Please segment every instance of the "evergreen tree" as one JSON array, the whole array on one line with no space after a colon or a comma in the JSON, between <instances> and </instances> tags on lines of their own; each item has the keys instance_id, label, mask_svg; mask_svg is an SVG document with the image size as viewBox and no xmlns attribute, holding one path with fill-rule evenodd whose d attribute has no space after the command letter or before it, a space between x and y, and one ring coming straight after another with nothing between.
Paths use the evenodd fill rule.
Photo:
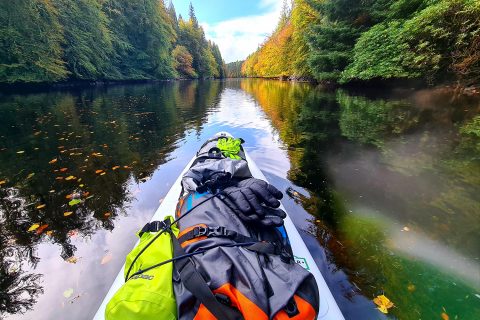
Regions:
<instances>
[{"instance_id":1,"label":"evergreen tree","mask_svg":"<svg viewBox=\"0 0 480 320\"><path fill-rule=\"evenodd\" d=\"M58 9L59 15L59 20L64 30L64 53L63 58L66 62L72 77L81 79L116 78L118 74L114 67L110 58L113 52L113 48L108 28L108 23L107 18L103 12L100 4L97 0L79 0L75 1L67 0L56 0L55 4Z\"/></svg>"},{"instance_id":2,"label":"evergreen tree","mask_svg":"<svg viewBox=\"0 0 480 320\"><path fill-rule=\"evenodd\" d=\"M62 59L63 53L61 45L63 41L63 31L58 19L58 12L49 0L20 0L16 1L0 1L0 82L27 82L56 81L64 79L69 75Z\"/></svg>"},{"instance_id":3,"label":"evergreen tree","mask_svg":"<svg viewBox=\"0 0 480 320\"><path fill-rule=\"evenodd\" d=\"M0 83L29 82L53 82L62 80L79 79L89 80L164 79L176 77L225 77L225 68L218 45L207 41L203 30L198 23L193 6L190 4L190 16L187 22L177 16L172 1L167 5L161 0L17 0L0 2Z\"/></svg>"}]
</instances>

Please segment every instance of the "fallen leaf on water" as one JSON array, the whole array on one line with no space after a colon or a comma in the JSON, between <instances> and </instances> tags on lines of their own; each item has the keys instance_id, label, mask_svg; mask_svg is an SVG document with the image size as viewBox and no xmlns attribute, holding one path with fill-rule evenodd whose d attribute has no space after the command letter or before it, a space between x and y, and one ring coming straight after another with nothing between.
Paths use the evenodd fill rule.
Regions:
<instances>
[{"instance_id":1,"label":"fallen leaf on water","mask_svg":"<svg viewBox=\"0 0 480 320\"><path fill-rule=\"evenodd\" d=\"M59 177L61 176L54 178L57 180L62 180L65 178L63 177Z\"/></svg>"},{"instance_id":2,"label":"fallen leaf on water","mask_svg":"<svg viewBox=\"0 0 480 320\"><path fill-rule=\"evenodd\" d=\"M63 172L67 171L69 169L67 168L61 168L60 171Z\"/></svg>"},{"instance_id":3,"label":"fallen leaf on water","mask_svg":"<svg viewBox=\"0 0 480 320\"><path fill-rule=\"evenodd\" d=\"M68 212L64 212L63 215L66 217L71 215L74 213L71 211L66 211Z\"/></svg>"},{"instance_id":4,"label":"fallen leaf on water","mask_svg":"<svg viewBox=\"0 0 480 320\"><path fill-rule=\"evenodd\" d=\"M71 207L72 206L76 205L82 202L80 199L73 199L68 203Z\"/></svg>"},{"instance_id":5,"label":"fallen leaf on water","mask_svg":"<svg viewBox=\"0 0 480 320\"><path fill-rule=\"evenodd\" d=\"M28 179L32 178L35 174L36 173L30 173L27 177L26 179Z\"/></svg>"},{"instance_id":6,"label":"fallen leaf on water","mask_svg":"<svg viewBox=\"0 0 480 320\"><path fill-rule=\"evenodd\" d=\"M79 187L83 188L84 186L84 184L80 184Z\"/></svg>"},{"instance_id":7,"label":"fallen leaf on water","mask_svg":"<svg viewBox=\"0 0 480 320\"><path fill-rule=\"evenodd\" d=\"M70 237L76 237L78 234L78 229L74 229L69 231L68 231L67 235Z\"/></svg>"},{"instance_id":8,"label":"fallen leaf on water","mask_svg":"<svg viewBox=\"0 0 480 320\"><path fill-rule=\"evenodd\" d=\"M84 192L83 195L84 197L88 197L90 194L90 192L86 191L88 192Z\"/></svg>"},{"instance_id":9,"label":"fallen leaf on water","mask_svg":"<svg viewBox=\"0 0 480 320\"><path fill-rule=\"evenodd\" d=\"M76 177L74 176L69 176L64 179L67 180L67 181L76 179Z\"/></svg>"},{"instance_id":10,"label":"fallen leaf on water","mask_svg":"<svg viewBox=\"0 0 480 320\"><path fill-rule=\"evenodd\" d=\"M46 235L51 236L52 236L53 232L52 230L48 230L50 231L46 231Z\"/></svg>"},{"instance_id":11,"label":"fallen leaf on water","mask_svg":"<svg viewBox=\"0 0 480 320\"><path fill-rule=\"evenodd\" d=\"M53 164L57 162L58 160L59 159L56 158L52 159L50 162L49 160L49 164Z\"/></svg>"},{"instance_id":12,"label":"fallen leaf on water","mask_svg":"<svg viewBox=\"0 0 480 320\"><path fill-rule=\"evenodd\" d=\"M408 291L412 292L416 290L416 289L415 285L411 284L410 283L407 287Z\"/></svg>"},{"instance_id":13,"label":"fallen leaf on water","mask_svg":"<svg viewBox=\"0 0 480 320\"><path fill-rule=\"evenodd\" d=\"M108 218L109 216L110 218L111 214L110 212L106 212L105 214L104 212L104 217Z\"/></svg>"},{"instance_id":14,"label":"fallen leaf on water","mask_svg":"<svg viewBox=\"0 0 480 320\"><path fill-rule=\"evenodd\" d=\"M449 320L449 317L447 313L443 312L442 311L441 316L442 320Z\"/></svg>"},{"instance_id":15,"label":"fallen leaf on water","mask_svg":"<svg viewBox=\"0 0 480 320\"><path fill-rule=\"evenodd\" d=\"M120 168L120 166L116 166L112 167L112 170L116 170Z\"/></svg>"},{"instance_id":16,"label":"fallen leaf on water","mask_svg":"<svg viewBox=\"0 0 480 320\"><path fill-rule=\"evenodd\" d=\"M394 304L384 295L380 295L373 299L373 302L378 306L377 309L383 313L387 314L388 313L388 309L394 306Z\"/></svg>"},{"instance_id":17,"label":"fallen leaf on water","mask_svg":"<svg viewBox=\"0 0 480 320\"><path fill-rule=\"evenodd\" d=\"M69 263L76 264L78 262L78 258L74 256L67 258L65 261Z\"/></svg>"},{"instance_id":18,"label":"fallen leaf on water","mask_svg":"<svg viewBox=\"0 0 480 320\"><path fill-rule=\"evenodd\" d=\"M8 181L4 180L1 180L0 183L0 185L2 185L6 183Z\"/></svg>"},{"instance_id":19,"label":"fallen leaf on water","mask_svg":"<svg viewBox=\"0 0 480 320\"><path fill-rule=\"evenodd\" d=\"M53 189L48 191L50 192L48 193L55 193L55 190Z\"/></svg>"},{"instance_id":20,"label":"fallen leaf on water","mask_svg":"<svg viewBox=\"0 0 480 320\"><path fill-rule=\"evenodd\" d=\"M36 209L41 209L46 207L46 204L41 204L37 206L36 205Z\"/></svg>"},{"instance_id":21,"label":"fallen leaf on water","mask_svg":"<svg viewBox=\"0 0 480 320\"><path fill-rule=\"evenodd\" d=\"M43 224L45 225L41 225L38 229L37 227L36 234L38 235L42 233L49 225L47 224Z\"/></svg>"},{"instance_id":22,"label":"fallen leaf on water","mask_svg":"<svg viewBox=\"0 0 480 320\"><path fill-rule=\"evenodd\" d=\"M130 169L132 167L126 166L123 167L126 169Z\"/></svg>"},{"instance_id":23,"label":"fallen leaf on water","mask_svg":"<svg viewBox=\"0 0 480 320\"><path fill-rule=\"evenodd\" d=\"M109 253L103 257L101 261L101 265L103 265L109 263L112 259L113 258L112 254Z\"/></svg>"},{"instance_id":24,"label":"fallen leaf on water","mask_svg":"<svg viewBox=\"0 0 480 320\"><path fill-rule=\"evenodd\" d=\"M100 175L102 176L106 174L106 172L102 172Z\"/></svg>"},{"instance_id":25,"label":"fallen leaf on water","mask_svg":"<svg viewBox=\"0 0 480 320\"><path fill-rule=\"evenodd\" d=\"M29 232L32 231L33 231L39 228L40 226L40 224L36 223L31 226L30 227L28 230Z\"/></svg>"},{"instance_id":26,"label":"fallen leaf on water","mask_svg":"<svg viewBox=\"0 0 480 320\"><path fill-rule=\"evenodd\" d=\"M22 154L26 151L20 150L22 151L18 151L15 153L19 154Z\"/></svg>"},{"instance_id":27,"label":"fallen leaf on water","mask_svg":"<svg viewBox=\"0 0 480 320\"><path fill-rule=\"evenodd\" d=\"M96 170L95 173L98 174L103 172L103 170L99 169L100 170Z\"/></svg>"},{"instance_id":28,"label":"fallen leaf on water","mask_svg":"<svg viewBox=\"0 0 480 320\"><path fill-rule=\"evenodd\" d=\"M66 292L65 290L63 294L65 298L69 298L73 293L74 292L73 288L69 288L71 289L67 289Z\"/></svg>"},{"instance_id":29,"label":"fallen leaf on water","mask_svg":"<svg viewBox=\"0 0 480 320\"><path fill-rule=\"evenodd\" d=\"M408 231L406 232L410 231L409 227L405 226L402 230L403 231Z\"/></svg>"},{"instance_id":30,"label":"fallen leaf on water","mask_svg":"<svg viewBox=\"0 0 480 320\"><path fill-rule=\"evenodd\" d=\"M67 199L71 199L73 196L73 194L69 194L64 197Z\"/></svg>"}]
</instances>

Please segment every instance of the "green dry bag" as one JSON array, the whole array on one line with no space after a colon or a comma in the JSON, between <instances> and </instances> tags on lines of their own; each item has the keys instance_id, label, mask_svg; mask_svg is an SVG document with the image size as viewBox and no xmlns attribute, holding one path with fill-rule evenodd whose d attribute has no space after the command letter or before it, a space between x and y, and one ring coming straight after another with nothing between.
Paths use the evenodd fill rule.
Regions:
<instances>
[{"instance_id":1,"label":"green dry bag","mask_svg":"<svg viewBox=\"0 0 480 320\"><path fill-rule=\"evenodd\" d=\"M134 319L149 320L159 319L170 320L176 320L177 310L175 296L173 291L172 278L173 264L170 262L141 273L136 274L140 269L144 270L155 265L173 258L173 251L171 239L169 232L163 232L161 230L154 232L144 232L140 231L136 234L141 238L139 244L127 255L126 259L124 276L128 279L112 298L107 305L105 315L105 320L130 320ZM173 224L171 228L174 234L178 236L178 228ZM171 222L173 221L173 217L167 217Z\"/></svg>"}]
</instances>

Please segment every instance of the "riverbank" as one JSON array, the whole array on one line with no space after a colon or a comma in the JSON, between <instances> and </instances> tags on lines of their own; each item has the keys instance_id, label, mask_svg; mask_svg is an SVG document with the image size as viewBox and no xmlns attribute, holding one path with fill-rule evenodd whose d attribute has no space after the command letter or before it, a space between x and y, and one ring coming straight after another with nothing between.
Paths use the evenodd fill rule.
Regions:
<instances>
[{"instance_id":1,"label":"riverbank","mask_svg":"<svg viewBox=\"0 0 480 320\"><path fill-rule=\"evenodd\" d=\"M33 92L55 90L67 90L88 88L99 87L97 88L121 85L130 85L139 84L160 83L177 82L186 81L202 81L221 80L220 78L214 79L209 78L201 79L175 78L170 79L160 79L116 80L76 80L57 82L40 82L24 83L26 82L18 83L0 83L0 94L5 93L16 93Z\"/></svg>"},{"instance_id":2,"label":"riverbank","mask_svg":"<svg viewBox=\"0 0 480 320\"><path fill-rule=\"evenodd\" d=\"M425 79L394 79L382 80L358 81L353 81L345 84L341 84L337 82L318 81L312 78L289 76L274 76L268 77L252 76L250 77L246 77L228 78L231 79L257 79L304 83L309 83L314 84L329 90L333 90L341 88L345 88L354 91L363 90L361 91L366 91L382 89L389 90L400 88L406 90L416 90L427 89L438 90L447 92L451 92L455 94L462 94L474 96L480 96L480 85L473 86L471 85L463 85L456 83L448 83L433 85L429 84Z\"/></svg>"}]
</instances>

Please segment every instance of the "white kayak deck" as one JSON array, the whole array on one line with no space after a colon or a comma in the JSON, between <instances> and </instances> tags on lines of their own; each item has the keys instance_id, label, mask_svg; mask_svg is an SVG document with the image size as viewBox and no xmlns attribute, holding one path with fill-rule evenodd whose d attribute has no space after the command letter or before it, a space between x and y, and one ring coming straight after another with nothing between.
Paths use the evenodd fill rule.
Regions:
<instances>
[{"instance_id":1,"label":"white kayak deck","mask_svg":"<svg viewBox=\"0 0 480 320\"><path fill-rule=\"evenodd\" d=\"M327 320L327 319L340 320L344 319L340 310L314 260L288 214L284 223L293 251L296 261L313 274L317 282L320 296L320 309L318 319ZM181 180L183 175L190 167L194 159L192 159L185 168L176 181L153 216L151 221L163 221L165 216L174 214L179 196L181 192ZM119 288L124 284L124 267L122 267L94 317L94 320L104 320L104 314L106 306L108 302ZM253 177L267 181L266 178L257 166L245 152L248 164ZM285 210L282 204L281 208Z\"/></svg>"}]
</instances>

